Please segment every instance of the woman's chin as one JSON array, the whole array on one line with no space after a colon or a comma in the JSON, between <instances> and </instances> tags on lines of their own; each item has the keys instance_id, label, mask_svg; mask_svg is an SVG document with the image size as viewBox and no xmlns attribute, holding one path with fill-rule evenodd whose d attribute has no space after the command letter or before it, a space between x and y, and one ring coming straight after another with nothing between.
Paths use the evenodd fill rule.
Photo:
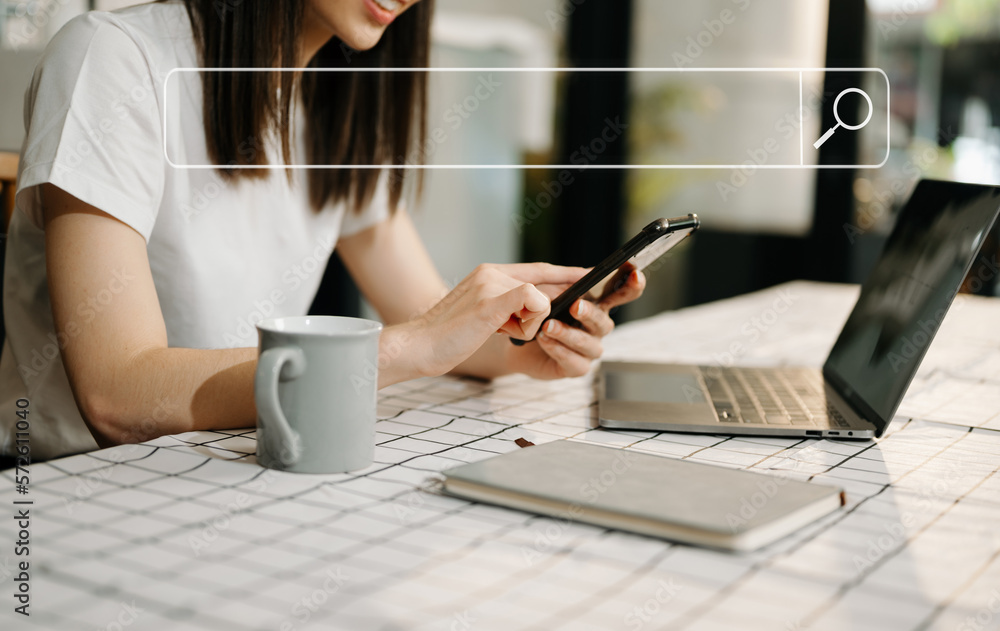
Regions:
<instances>
[{"instance_id":1,"label":"woman's chin","mask_svg":"<svg viewBox=\"0 0 1000 631\"><path fill-rule=\"evenodd\" d=\"M357 51L366 51L376 46L384 33L385 28L376 28L369 27L357 30L348 36L341 37L341 41L350 48Z\"/></svg>"}]
</instances>

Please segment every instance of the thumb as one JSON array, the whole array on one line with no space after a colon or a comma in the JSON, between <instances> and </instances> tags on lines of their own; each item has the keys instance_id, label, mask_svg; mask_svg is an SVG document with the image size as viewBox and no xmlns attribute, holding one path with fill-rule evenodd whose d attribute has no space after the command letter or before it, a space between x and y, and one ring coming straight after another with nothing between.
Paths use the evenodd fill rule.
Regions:
<instances>
[{"instance_id":1,"label":"thumb","mask_svg":"<svg viewBox=\"0 0 1000 631\"><path fill-rule=\"evenodd\" d=\"M492 299L494 303L491 311L504 320L500 322L497 330L517 338L528 339L533 338L541 323L550 311L550 303L547 297L531 284L526 283L512 289L505 293Z\"/></svg>"}]
</instances>

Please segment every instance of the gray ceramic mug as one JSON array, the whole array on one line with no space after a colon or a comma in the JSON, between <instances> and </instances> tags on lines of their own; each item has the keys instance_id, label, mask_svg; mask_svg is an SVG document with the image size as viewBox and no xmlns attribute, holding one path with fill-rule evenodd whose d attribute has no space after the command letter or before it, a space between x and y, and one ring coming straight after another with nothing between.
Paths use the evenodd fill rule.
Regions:
<instances>
[{"instance_id":1,"label":"gray ceramic mug","mask_svg":"<svg viewBox=\"0 0 1000 631\"><path fill-rule=\"evenodd\" d=\"M303 316L271 319L258 323L259 355L255 378L255 399L257 410L257 462L264 467L302 473L339 473L366 468L373 462L375 436L378 344L382 325L372 320L327 316Z\"/></svg>"}]
</instances>

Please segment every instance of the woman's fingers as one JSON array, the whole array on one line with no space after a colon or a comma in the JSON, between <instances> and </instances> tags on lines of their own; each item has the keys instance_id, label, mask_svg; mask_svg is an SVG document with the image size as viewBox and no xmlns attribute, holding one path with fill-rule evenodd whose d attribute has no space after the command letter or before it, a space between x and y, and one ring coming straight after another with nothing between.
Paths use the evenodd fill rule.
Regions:
<instances>
[{"instance_id":1,"label":"woman's fingers","mask_svg":"<svg viewBox=\"0 0 1000 631\"><path fill-rule=\"evenodd\" d=\"M555 284L545 283L536 285L537 288L551 300L556 298L570 287L572 286L572 283Z\"/></svg>"},{"instance_id":2,"label":"woman's fingers","mask_svg":"<svg viewBox=\"0 0 1000 631\"><path fill-rule=\"evenodd\" d=\"M603 310L608 311L613 308L630 302L640 297L643 292L646 285L646 280L644 275L641 271L633 270L623 285L615 291L603 298L597 303Z\"/></svg>"},{"instance_id":3,"label":"woman's fingers","mask_svg":"<svg viewBox=\"0 0 1000 631\"><path fill-rule=\"evenodd\" d=\"M614 322L605 310L586 300L580 299L570 307L570 314L580 322L588 333L599 337L603 337L609 334L614 328Z\"/></svg>"},{"instance_id":4,"label":"woman's fingers","mask_svg":"<svg viewBox=\"0 0 1000 631\"><path fill-rule=\"evenodd\" d=\"M602 344L600 338L581 329L567 325L556 320L548 320L539 335L539 340L543 337L548 337L559 342L565 347L589 360L598 359L603 351Z\"/></svg>"},{"instance_id":5,"label":"woman's fingers","mask_svg":"<svg viewBox=\"0 0 1000 631\"><path fill-rule=\"evenodd\" d=\"M585 268L560 266L544 263L524 263L520 264L495 265L498 270L522 282L538 285L571 285L584 276L590 270Z\"/></svg>"},{"instance_id":6,"label":"woman's fingers","mask_svg":"<svg viewBox=\"0 0 1000 631\"><path fill-rule=\"evenodd\" d=\"M554 361L558 364L561 376L570 377L582 376L588 372L592 363L591 359L573 350L562 342L557 336L561 336L561 332L548 333L543 332L537 337L537 342L543 351Z\"/></svg>"},{"instance_id":7,"label":"woman's fingers","mask_svg":"<svg viewBox=\"0 0 1000 631\"><path fill-rule=\"evenodd\" d=\"M489 311L507 319L495 329L519 339L530 339L534 337L541 323L548 314L550 307L549 299L531 284L526 283L511 289L505 293L487 301L486 307Z\"/></svg>"}]
</instances>

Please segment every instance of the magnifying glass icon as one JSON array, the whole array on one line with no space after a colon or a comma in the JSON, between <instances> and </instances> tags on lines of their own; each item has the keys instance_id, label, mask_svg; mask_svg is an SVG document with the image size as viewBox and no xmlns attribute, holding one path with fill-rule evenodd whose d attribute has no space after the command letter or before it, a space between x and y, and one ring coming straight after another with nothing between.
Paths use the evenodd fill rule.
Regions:
<instances>
[{"instance_id":1,"label":"magnifying glass icon","mask_svg":"<svg viewBox=\"0 0 1000 631\"><path fill-rule=\"evenodd\" d=\"M837 124L825 133L814 143L814 147L818 149L833 135L838 128L842 127L845 129L853 131L859 130L867 125L870 121L872 117L874 109L871 99L867 93L860 89L856 88L847 88L840 93L836 98L833 107L834 118ZM855 125L849 125L844 123L839 116L838 106L843 96L850 93L857 93L863 96L867 103L868 107L868 114L862 123Z\"/></svg>"}]
</instances>

